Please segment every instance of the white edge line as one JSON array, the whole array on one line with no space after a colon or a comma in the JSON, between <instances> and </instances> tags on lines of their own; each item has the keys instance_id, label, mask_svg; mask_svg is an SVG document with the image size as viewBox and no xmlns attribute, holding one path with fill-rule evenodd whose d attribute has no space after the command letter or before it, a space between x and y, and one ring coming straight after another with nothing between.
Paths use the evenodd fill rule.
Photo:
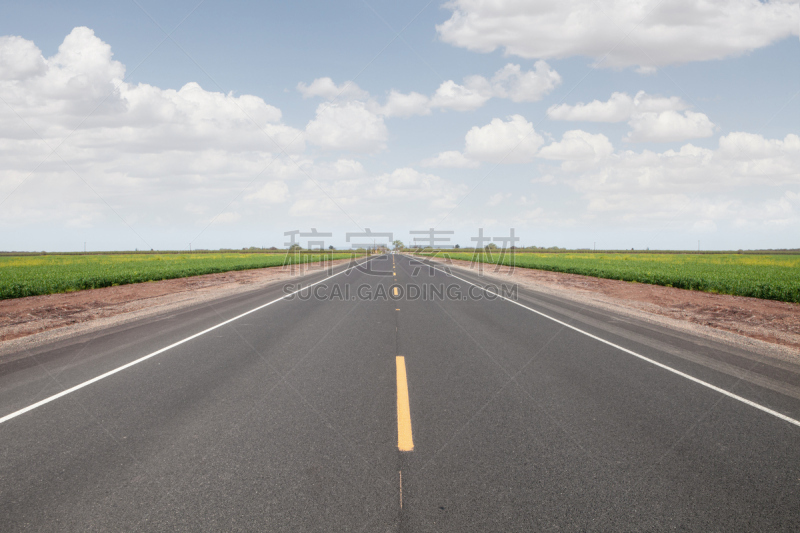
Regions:
<instances>
[{"instance_id":1,"label":"white edge line","mask_svg":"<svg viewBox=\"0 0 800 533\"><path fill-rule=\"evenodd\" d=\"M26 407L0 418L0 424L12 419L32 410L108 377L160 354L241 318L300 292L360 266L378 256L376 256L361 263L341 271L319 281L301 288L297 290L218 324L181 340L119 367L46 398Z\"/></svg>"},{"instance_id":2,"label":"white edge line","mask_svg":"<svg viewBox=\"0 0 800 533\"><path fill-rule=\"evenodd\" d=\"M431 265L434 269L476 287L488 293L519 306L591 338L613 347L675 374L760 410L792 424L796 426L800 427L800 421L792 418L747 399L673 368L628 349L578 328L516 301L508 298L499 294L493 293L487 289L460 277Z\"/></svg>"}]
</instances>

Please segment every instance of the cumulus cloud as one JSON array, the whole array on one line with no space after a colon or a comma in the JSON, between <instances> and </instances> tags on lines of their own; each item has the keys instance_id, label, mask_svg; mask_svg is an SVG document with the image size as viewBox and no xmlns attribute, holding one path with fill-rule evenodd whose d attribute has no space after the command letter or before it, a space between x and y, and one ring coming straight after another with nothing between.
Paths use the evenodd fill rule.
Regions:
<instances>
[{"instance_id":1,"label":"cumulus cloud","mask_svg":"<svg viewBox=\"0 0 800 533\"><path fill-rule=\"evenodd\" d=\"M498 97L508 98L515 102L532 102L537 101L550 92L561 83L561 77L556 71L552 70L546 62L541 60L536 62L532 71L523 72L519 65L509 63L502 69L496 72L491 81L494 93Z\"/></svg>"},{"instance_id":2,"label":"cumulus cloud","mask_svg":"<svg viewBox=\"0 0 800 533\"><path fill-rule=\"evenodd\" d=\"M605 135L599 134L592 134L579 130L572 130L564 133L560 142L554 142L540 150L538 157L545 159L574 161L589 160L596 160L610 156L614 150L612 144Z\"/></svg>"},{"instance_id":3,"label":"cumulus cloud","mask_svg":"<svg viewBox=\"0 0 800 533\"><path fill-rule=\"evenodd\" d=\"M343 150L366 153L375 153L385 148L388 132L382 117L369 109L365 103L358 101L344 103L322 104L317 108L316 117L307 124L306 135L308 141L325 149L334 150Z\"/></svg>"},{"instance_id":4,"label":"cumulus cloud","mask_svg":"<svg viewBox=\"0 0 800 533\"><path fill-rule=\"evenodd\" d=\"M633 101L636 112L642 113L653 112L658 113L668 111L681 111L689 108L689 105L680 98L675 96L669 97L664 97L656 95L651 95L641 91L636 94Z\"/></svg>"},{"instance_id":5,"label":"cumulus cloud","mask_svg":"<svg viewBox=\"0 0 800 533\"><path fill-rule=\"evenodd\" d=\"M605 135L572 129L545 146L535 143L516 162L538 161L537 169L542 177L533 179L533 183L557 183L571 187L586 203L579 218L585 223L626 224L646 224L650 221L687 223L686 229L697 232L712 231L714 227L742 225L749 227L790 227L800 224L800 136L792 133L780 139L771 139L752 133L736 132L720 137L717 149L699 147L689 143L678 148L659 152L648 150L616 150ZM516 131L525 131L527 122L519 117L511 117L506 121L496 119L486 126L473 128L470 149L463 152L445 152L425 162L448 166L464 166L468 161L487 160L498 161L502 153L499 147L505 148L520 138L508 132L510 124L517 123ZM758 188L760 198L770 190L780 189L780 199L749 200L753 188ZM488 199L489 205L495 205L505 197L497 196Z\"/></svg>"},{"instance_id":6,"label":"cumulus cloud","mask_svg":"<svg viewBox=\"0 0 800 533\"><path fill-rule=\"evenodd\" d=\"M532 161L540 147L544 142L542 136L535 132L532 124L520 115L512 115L506 122L496 117L489 124L482 127L475 126L466 134L464 155L472 160L508 163L522 163Z\"/></svg>"},{"instance_id":7,"label":"cumulus cloud","mask_svg":"<svg viewBox=\"0 0 800 533\"><path fill-rule=\"evenodd\" d=\"M329 78L317 78L310 84L299 83L297 88L305 98L318 97L340 101L363 101L374 114L389 117L405 117L430 114L432 109L448 109L458 111L469 111L479 108L492 98L506 98L516 102L537 102L561 83L561 76L544 61L536 61L533 70L524 71L520 65L510 63L496 72L491 79L478 75L467 76L460 85L452 80L443 81L433 95L429 97L417 92L404 93L394 90L390 91L385 104L381 105L370 95L350 81L338 86Z\"/></svg>"},{"instance_id":8,"label":"cumulus cloud","mask_svg":"<svg viewBox=\"0 0 800 533\"><path fill-rule=\"evenodd\" d=\"M547 111L548 117L554 120L605 122L623 122L630 119L635 110L633 98L624 93L616 92L611 95L608 101L595 100L588 103L579 103L574 105L564 104L551 106Z\"/></svg>"},{"instance_id":9,"label":"cumulus cloud","mask_svg":"<svg viewBox=\"0 0 800 533\"><path fill-rule=\"evenodd\" d=\"M464 152L446 151L423 161L424 166L441 167L468 168L476 166L483 161L508 164L531 162L544 142L543 137L535 131L533 125L520 115L512 115L505 121L499 118L495 118L488 124L484 126L474 126L466 133Z\"/></svg>"},{"instance_id":10,"label":"cumulus cloud","mask_svg":"<svg viewBox=\"0 0 800 533\"><path fill-rule=\"evenodd\" d=\"M483 106L491 97L491 90L486 79L480 76L474 76L466 79L464 85L458 84L451 80L446 81L441 84L431 99L431 106L459 111L468 111L476 109Z\"/></svg>"},{"instance_id":11,"label":"cumulus cloud","mask_svg":"<svg viewBox=\"0 0 800 533\"><path fill-rule=\"evenodd\" d=\"M431 107L451 109L459 111L465 111L477 109L486 103L490 98L508 98L515 102L529 102L538 101L561 83L561 76L544 61L537 61L534 66L534 70L523 71L519 65L510 63L496 72L491 79L477 75L465 77L463 84L458 84L451 80L443 82L431 99Z\"/></svg>"},{"instance_id":12,"label":"cumulus cloud","mask_svg":"<svg viewBox=\"0 0 800 533\"><path fill-rule=\"evenodd\" d=\"M680 111L690 108L680 97L664 97L640 91L633 98L626 93L616 92L606 101L595 100L589 103L579 103L574 105L564 104L551 106L547 111L548 118L556 120L603 122L621 122L629 120L638 114L645 113L659 113L669 111Z\"/></svg>"},{"instance_id":13,"label":"cumulus cloud","mask_svg":"<svg viewBox=\"0 0 800 533\"><path fill-rule=\"evenodd\" d=\"M580 103L573 105L563 104L552 106L547 111L548 117L555 120L606 122L617 122L628 121L631 130L624 140L634 142L654 141L658 142L679 141L688 139L709 137L714 134L715 126L705 114L689 111L679 112L689 107L680 97L664 97L653 95L641 91L632 98L625 93L616 92L612 94L608 101L595 100L589 103Z\"/></svg>"},{"instance_id":14,"label":"cumulus cloud","mask_svg":"<svg viewBox=\"0 0 800 533\"><path fill-rule=\"evenodd\" d=\"M4 78L0 83L0 92L7 103L0 111L0 137L15 139L53 139L55 144L69 135L74 145L87 150L113 149L126 152L216 149L299 152L303 149L302 133L281 123L281 111L255 96L226 94L206 91L196 83L189 83L177 91L144 84L133 85L124 81L125 66L113 59L110 46L97 38L89 28L78 27L66 37L54 57L42 59L44 67L31 68L40 61L32 61L34 44L19 38L4 39L0 44L7 46L0 53Z\"/></svg>"},{"instance_id":15,"label":"cumulus cloud","mask_svg":"<svg viewBox=\"0 0 800 533\"><path fill-rule=\"evenodd\" d=\"M800 13L795 2L742 0L723 1L713 0L675 1L645 0L617 1L599 5L591 0L572 0L554 3L543 0L520 1L514 0L454 0L444 5L453 12L449 19L436 27L440 38L445 42L474 51L491 52L502 47L506 53L526 58L544 59L583 56L594 58L597 66L608 67L638 66L647 73L660 66L736 56L760 48L787 37L800 34Z\"/></svg>"},{"instance_id":16,"label":"cumulus cloud","mask_svg":"<svg viewBox=\"0 0 800 533\"><path fill-rule=\"evenodd\" d=\"M793 134L788 135L783 139L766 139L761 135L744 132L733 132L725 136L721 137L719 143L720 153L732 160L738 161L759 160L784 157L789 154L800 153L800 136Z\"/></svg>"},{"instance_id":17,"label":"cumulus cloud","mask_svg":"<svg viewBox=\"0 0 800 533\"><path fill-rule=\"evenodd\" d=\"M207 91L196 83L188 83L178 90L125 82L125 65L115 60L110 46L84 26L71 30L53 56L45 58L33 42L19 37L0 37L0 97L9 105L0 105L0 200L13 193L0 210L0 221L6 224L61 222L79 226L119 223L118 212L130 225L141 219L153 224L193 214L208 223L222 195L230 195L231 187L244 189L256 176L266 182L297 171L297 160L305 149L304 132L283 124L281 111L257 96ZM286 201L286 185L271 183L251 195L253 201ZM235 222L234 210L218 217L215 223Z\"/></svg>"},{"instance_id":18,"label":"cumulus cloud","mask_svg":"<svg viewBox=\"0 0 800 533\"><path fill-rule=\"evenodd\" d=\"M555 179L572 186L586 201L587 217L621 221L672 220L677 213L683 213L683 218L691 217L698 225L695 230L710 230L712 223L743 224L800 224L800 208L793 199L800 198L795 191L786 191L787 187L800 187L800 136L791 134L782 139L768 139L756 134L736 132L720 138L718 149L701 148L688 143L679 149L661 152L625 150L596 159L592 165L561 166L561 172ZM778 187L785 191L779 200L748 202L734 192L748 190L753 187Z\"/></svg>"},{"instance_id":19,"label":"cumulus cloud","mask_svg":"<svg viewBox=\"0 0 800 533\"><path fill-rule=\"evenodd\" d=\"M305 83L301 82L297 84L297 90L302 94L304 98L320 97L329 100L340 100L344 101L355 100L363 100L368 98L369 94L358 86L355 82L347 81L338 86L333 81L330 77L324 77L313 80L311 84L306 85Z\"/></svg>"},{"instance_id":20,"label":"cumulus cloud","mask_svg":"<svg viewBox=\"0 0 800 533\"><path fill-rule=\"evenodd\" d=\"M2 36L0 40L0 80L20 80L40 75L46 70L47 64L39 49L32 42L17 36Z\"/></svg>"},{"instance_id":21,"label":"cumulus cloud","mask_svg":"<svg viewBox=\"0 0 800 533\"><path fill-rule=\"evenodd\" d=\"M379 113L385 116L390 117L398 116L401 117L407 117L417 115L427 115L431 113L428 97L416 92L405 94L392 90L390 92L385 105L379 108Z\"/></svg>"},{"instance_id":22,"label":"cumulus cloud","mask_svg":"<svg viewBox=\"0 0 800 533\"><path fill-rule=\"evenodd\" d=\"M422 161L422 165L426 167L463 168L474 168L480 165L480 161L471 160L458 151L445 151L432 158L429 158Z\"/></svg>"},{"instance_id":23,"label":"cumulus cloud","mask_svg":"<svg viewBox=\"0 0 800 533\"><path fill-rule=\"evenodd\" d=\"M675 111L664 111L660 113L652 112L637 114L630 120L629 124L632 128L625 140L636 142L654 141L659 142L680 141L688 139L710 137L714 132L714 125L705 114L687 111L682 114Z\"/></svg>"}]
</instances>

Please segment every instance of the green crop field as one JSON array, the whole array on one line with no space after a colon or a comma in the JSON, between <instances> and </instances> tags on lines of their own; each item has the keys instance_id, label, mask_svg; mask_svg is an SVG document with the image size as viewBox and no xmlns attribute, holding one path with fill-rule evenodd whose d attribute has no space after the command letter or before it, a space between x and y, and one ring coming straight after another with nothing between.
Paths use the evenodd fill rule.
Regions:
<instances>
[{"instance_id":1,"label":"green crop field","mask_svg":"<svg viewBox=\"0 0 800 533\"><path fill-rule=\"evenodd\" d=\"M50 255L0 256L0 299L5 299L80 290L214 273L261 268L282 265L286 258L285 254L223 253L204 253L200 254L139 254L117 255ZM287 257L292 263L303 263L320 259L320 253L301 253ZM345 259L352 257L351 253L326 254L326 258Z\"/></svg>"},{"instance_id":2,"label":"green crop field","mask_svg":"<svg viewBox=\"0 0 800 533\"><path fill-rule=\"evenodd\" d=\"M691 254L563 253L551 254L529 253L517 253L514 257L514 264L519 267L577 274L710 292L800 303L800 255ZM477 257L481 262L509 265L511 259L508 254L501 258L500 252L496 252L491 256L480 253ZM472 260L472 253L455 253L443 252L439 256L449 256L454 259Z\"/></svg>"}]
</instances>

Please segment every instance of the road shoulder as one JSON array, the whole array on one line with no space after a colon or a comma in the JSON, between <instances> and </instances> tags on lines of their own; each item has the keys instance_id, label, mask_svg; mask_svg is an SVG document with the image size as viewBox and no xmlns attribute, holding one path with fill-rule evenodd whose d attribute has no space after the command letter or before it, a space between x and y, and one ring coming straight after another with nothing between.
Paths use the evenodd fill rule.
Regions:
<instances>
[{"instance_id":1,"label":"road shoulder","mask_svg":"<svg viewBox=\"0 0 800 533\"><path fill-rule=\"evenodd\" d=\"M800 364L800 305L753 298L717 294L570 274L521 268L496 267L484 264L482 275L488 282L517 284L522 288L567 299L582 304L713 340L762 355ZM473 265L468 261L435 258L434 260L474 274L478 274L480 265Z\"/></svg>"},{"instance_id":2,"label":"road shoulder","mask_svg":"<svg viewBox=\"0 0 800 533\"><path fill-rule=\"evenodd\" d=\"M348 263L350 259L342 259L320 267L319 263L229 272L87 290L68 293L37 296L0 301L0 360L7 361L9 356L48 344L157 315L172 312L206 302L264 288L276 283L323 271L330 267Z\"/></svg>"}]
</instances>

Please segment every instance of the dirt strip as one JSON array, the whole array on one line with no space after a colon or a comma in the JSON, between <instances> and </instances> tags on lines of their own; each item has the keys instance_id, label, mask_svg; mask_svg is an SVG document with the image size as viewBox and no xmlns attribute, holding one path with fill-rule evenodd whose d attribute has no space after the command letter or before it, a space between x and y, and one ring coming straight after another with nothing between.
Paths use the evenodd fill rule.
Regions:
<instances>
[{"instance_id":1,"label":"dirt strip","mask_svg":"<svg viewBox=\"0 0 800 533\"><path fill-rule=\"evenodd\" d=\"M521 268L501 267L497 270L495 265L483 265L483 273L487 278L506 283L517 283L522 287L609 310L730 344L765 355L800 363L800 304L789 303L746 297L724 295L579 275ZM481 265L471 265L469 261L451 260L453 266L477 270Z\"/></svg>"},{"instance_id":2,"label":"dirt strip","mask_svg":"<svg viewBox=\"0 0 800 533\"><path fill-rule=\"evenodd\" d=\"M200 303L265 287L271 284L296 278L303 274L323 271L327 266L350 262L349 258L326 263L324 268L319 263L284 267L277 267L213 274L65 293L21 298L0 301L0 361L10 360L5 355L85 333L119 325L141 318L172 311Z\"/></svg>"}]
</instances>

